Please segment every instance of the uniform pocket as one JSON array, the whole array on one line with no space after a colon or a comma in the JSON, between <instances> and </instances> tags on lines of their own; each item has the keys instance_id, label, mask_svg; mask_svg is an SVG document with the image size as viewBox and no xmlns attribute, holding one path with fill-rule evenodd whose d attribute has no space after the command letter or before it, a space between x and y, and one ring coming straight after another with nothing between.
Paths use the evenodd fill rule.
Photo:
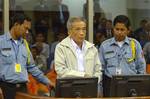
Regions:
<instances>
[{"instance_id":1,"label":"uniform pocket","mask_svg":"<svg viewBox=\"0 0 150 99\"><path fill-rule=\"evenodd\" d=\"M7 64L12 63L12 51L10 50L1 50L1 56L2 62L3 64Z\"/></svg>"},{"instance_id":2,"label":"uniform pocket","mask_svg":"<svg viewBox=\"0 0 150 99\"><path fill-rule=\"evenodd\" d=\"M106 52L105 57L107 64L108 67L112 67L116 65L117 63L116 53L114 52L112 53L107 53Z\"/></svg>"}]
</instances>

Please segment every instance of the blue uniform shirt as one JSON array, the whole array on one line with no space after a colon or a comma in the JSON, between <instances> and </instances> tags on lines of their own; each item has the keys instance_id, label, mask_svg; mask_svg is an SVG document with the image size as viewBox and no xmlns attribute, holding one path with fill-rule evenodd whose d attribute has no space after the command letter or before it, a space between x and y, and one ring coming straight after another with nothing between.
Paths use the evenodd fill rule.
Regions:
<instances>
[{"instance_id":1,"label":"blue uniform shirt","mask_svg":"<svg viewBox=\"0 0 150 99\"><path fill-rule=\"evenodd\" d=\"M133 39L135 43L135 51L136 49L135 59L133 61L129 62L128 60L132 58L132 49L130 44L131 38L126 37L123 43L123 46L121 47L120 48L115 40L115 38L112 38L107 40L102 43L99 50L100 54L100 61L101 61L104 72L104 74L105 74L110 77L113 75L117 75L116 73L117 71L120 72L121 75L129 75L140 74L144 74L145 72L146 65L145 60L143 56L142 48L137 40Z\"/></svg>"},{"instance_id":2,"label":"blue uniform shirt","mask_svg":"<svg viewBox=\"0 0 150 99\"><path fill-rule=\"evenodd\" d=\"M3 81L11 83L23 83L28 81L28 72L32 74L35 77L41 82L45 84L49 84L50 81L48 80L38 68L39 67L35 66L33 58L31 53L29 51L30 55L30 61L29 65L27 62L28 56L28 52L23 39L18 40L16 44L9 33L5 33L4 35L0 36L0 81ZM20 64L21 68L21 72L16 72L15 66L16 64Z\"/></svg>"}]
</instances>

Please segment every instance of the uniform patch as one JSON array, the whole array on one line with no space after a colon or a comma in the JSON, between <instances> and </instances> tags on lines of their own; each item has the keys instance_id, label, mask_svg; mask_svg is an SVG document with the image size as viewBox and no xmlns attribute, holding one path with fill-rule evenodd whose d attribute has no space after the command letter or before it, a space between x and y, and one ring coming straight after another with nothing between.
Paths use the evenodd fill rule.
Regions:
<instances>
[{"instance_id":1,"label":"uniform patch","mask_svg":"<svg viewBox=\"0 0 150 99\"><path fill-rule=\"evenodd\" d=\"M114 53L114 51L107 51L106 54Z\"/></svg>"}]
</instances>

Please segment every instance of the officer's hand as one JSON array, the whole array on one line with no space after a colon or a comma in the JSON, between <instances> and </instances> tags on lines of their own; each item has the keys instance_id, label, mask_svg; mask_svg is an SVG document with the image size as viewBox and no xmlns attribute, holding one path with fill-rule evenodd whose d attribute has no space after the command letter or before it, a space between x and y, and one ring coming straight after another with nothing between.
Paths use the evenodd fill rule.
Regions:
<instances>
[{"instance_id":1,"label":"officer's hand","mask_svg":"<svg viewBox=\"0 0 150 99\"><path fill-rule=\"evenodd\" d=\"M51 82L50 81L50 86L55 87L55 83Z\"/></svg>"},{"instance_id":2,"label":"officer's hand","mask_svg":"<svg viewBox=\"0 0 150 99\"><path fill-rule=\"evenodd\" d=\"M47 85L47 86L49 90L53 88L55 88L55 83L51 82Z\"/></svg>"}]
</instances>

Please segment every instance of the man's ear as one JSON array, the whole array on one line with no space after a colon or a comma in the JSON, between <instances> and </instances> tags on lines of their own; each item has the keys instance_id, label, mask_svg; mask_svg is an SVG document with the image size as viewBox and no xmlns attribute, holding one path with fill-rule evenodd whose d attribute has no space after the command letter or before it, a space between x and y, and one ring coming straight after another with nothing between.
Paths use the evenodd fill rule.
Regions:
<instances>
[{"instance_id":1,"label":"man's ear","mask_svg":"<svg viewBox=\"0 0 150 99\"><path fill-rule=\"evenodd\" d=\"M72 31L70 30L68 30L68 34L69 36L72 35Z\"/></svg>"},{"instance_id":2,"label":"man's ear","mask_svg":"<svg viewBox=\"0 0 150 99\"><path fill-rule=\"evenodd\" d=\"M133 27L129 26L128 31L128 36L132 30L132 28Z\"/></svg>"}]
</instances>

